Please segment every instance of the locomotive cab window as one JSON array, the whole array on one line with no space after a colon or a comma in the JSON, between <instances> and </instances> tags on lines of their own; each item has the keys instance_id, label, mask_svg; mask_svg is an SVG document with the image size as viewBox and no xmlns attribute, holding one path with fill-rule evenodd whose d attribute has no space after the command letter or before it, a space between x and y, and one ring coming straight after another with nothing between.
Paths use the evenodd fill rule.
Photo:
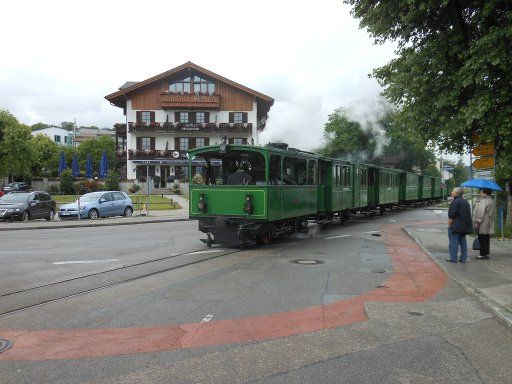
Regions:
<instances>
[{"instance_id":1,"label":"locomotive cab window","mask_svg":"<svg viewBox=\"0 0 512 384\"><path fill-rule=\"evenodd\" d=\"M192 165L197 167L202 170L202 178L192 178L191 183L196 184L219 185L259 185L266 184L265 173L265 161L264 156L256 152L242 151L229 151L228 153L208 152L204 153L192 159Z\"/></svg>"},{"instance_id":2,"label":"locomotive cab window","mask_svg":"<svg viewBox=\"0 0 512 384\"><path fill-rule=\"evenodd\" d=\"M310 160L308 163L308 172L307 176L308 180L308 185L316 185L317 183L317 165L316 161Z\"/></svg>"},{"instance_id":3,"label":"locomotive cab window","mask_svg":"<svg viewBox=\"0 0 512 384\"><path fill-rule=\"evenodd\" d=\"M269 170L269 181L271 185L278 185L285 184L282 182L281 175L282 164L281 161L281 156L272 154L270 157Z\"/></svg>"}]
</instances>

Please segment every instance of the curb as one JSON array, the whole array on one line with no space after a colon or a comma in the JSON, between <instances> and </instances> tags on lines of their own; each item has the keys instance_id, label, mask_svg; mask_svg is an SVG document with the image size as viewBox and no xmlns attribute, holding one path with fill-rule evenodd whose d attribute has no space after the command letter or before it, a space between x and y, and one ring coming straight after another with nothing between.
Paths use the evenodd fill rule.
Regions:
<instances>
[{"instance_id":1,"label":"curb","mask_svg":"<svg viewBox=\"0 0 512 384\"><path fill-rule=\"evenodd\" d=\"M418 244L423 251L437 263L439 267L445 271L448 275L462 287L464 291L474 298L478 300L495 316L497 320L509 330L512 331L512 312L505 307L498 303L492 298L486 294L479 288L470 282L459 278L453 275L445 265L440 263L436 259L426 248L421 241L416 238L405 225L402 228L407 234L410 237Z\"/></svg>"},{"instance_id":2,"label":"curb","mask_svg":"<svg viewBox=\"0 0 512 384\"><path fill-rule=\"evenodd\" d=\"M56 226L48 225L40 225L25 227L0 227L0 231L18 231L25 230L48 229L78 228L91 227L116 226L159 223L174 222L190 221L189 218L165 218L163 219L152 219L141 221L134 221L124 222L120 221L116 222L106 222L78 223L78 221L73 222L77 224L54 225Z\"/></svg>"}]
</instances>

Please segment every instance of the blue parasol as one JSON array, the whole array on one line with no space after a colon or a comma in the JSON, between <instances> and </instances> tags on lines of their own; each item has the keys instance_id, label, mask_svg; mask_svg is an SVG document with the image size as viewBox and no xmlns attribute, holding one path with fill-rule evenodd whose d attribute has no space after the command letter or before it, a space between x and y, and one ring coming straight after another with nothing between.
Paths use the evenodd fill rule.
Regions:
<instances>
[{"instance_id":1,"label":"blue parasol","mask_svg":"<svg viewBox=\"0 0 512 384\"><path fill-rule=\"evenodd\" d=\"M78 177L80 173L79 168L78 158L76 154L74 154L72 160L72 167L71 165L72 172L72 176L74 177Z\"/></svg>"},{"instance_id":2,"label":"blue parasol","mask_svg":"<svg viewBox=\"0 0 512 384\"><path fill-rule=\"evenodd\" d=\"M490 180L484 179L471 179L461 184L461 187L473 188L484 189L489 189L499 191L503 191L503 190L499 185L494 182Z\"/></svg>"},{"instance_id":3,"label":"blue parasol","mask_svg":"<svg viewBox=\"0 0 512 384\"><path fill-rule=\"evenodd\" d=\"M67 169L67 164L66 159L64 153L64 151L61 151L59 162L58 172L59 176L61 175L63 171Z\"/></svg>"},{"instance_id":4,"label":"blue parasol","mask_svg":"<svg viewBox=\"0 0 512 384\"><path fill-rule=\"evenodd\" d=\"M92 178L92 158L90 154L87 155L85 174L85 177L88 178Z\"/></svg>"},{"instance_id":5,"label":"blue parasol","mask_svg":"<svg viewBox=\"0 0 512 384\"><path fill-rule=\"evenodd\" d=\"M107 177L108 167L108 163L107 158L106 151L104 150L101 158L99 170L99 178L102 179L103 179Z\"/></svg>"}]
</instances>

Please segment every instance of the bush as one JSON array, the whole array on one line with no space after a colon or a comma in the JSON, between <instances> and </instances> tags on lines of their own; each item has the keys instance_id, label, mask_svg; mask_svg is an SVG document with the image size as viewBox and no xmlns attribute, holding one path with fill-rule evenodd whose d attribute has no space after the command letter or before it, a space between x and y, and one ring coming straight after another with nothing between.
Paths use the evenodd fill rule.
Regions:
<instances>
[{"instance_id":1,"label":"bush","mask_svg":"<svg viewBox=\"0 0 512 384\"><path fill-rule=\"evenodd\" d=\"M134 183L129 189L130 194L131 193L135 193L138 192L141 188L139 184Z\"/></svg>"},{"instance_id":2,"label":"bush","mask_svg":"<svg viewBox=\"0 0 512 384\"><path fill-rule=\"evenodd\" d=\"M109 170L107 176L105 183L105 189L108 190L117 191L120 189L119 184L119 176L116 170Z\"/></svg>"},{"instance_id":3,"label":"bush","mask_svg":"<svg viewBox=\"0 0 512 384\"><path fill-rule=\"evenodd\" d=\"M65 194L74 194L74 190L73 179L70 169L63 171L60 177L60 190Z\"/></svg>"},{"instance_id":4,"label":"bush","mask_svg":"<svg viewBox=\"0 0 512 384\"><path fill-rule=\"evenodd\" d=\"M75 193L80 195L83 194L91 192L102 191L103 187L98 181L94 180L85 180L79 182L75 184Z\"/></svg>"},{"instance_id":5,"label":"bush","mask_svg":"<svg viewBox=\"0 0 512 384\"><path fill-rule=\"evenodd\" d=\"M161 179L160 176L154 176L153 178L153 182L154 188L159 188Z\"/></svg>"},{"instance_id":6,"label":"bush","mask_svg":"<svg viewBox=\"0 0 512 384\"><path fill-rule=\"evenodd\" d=\"M203 176L200 174L195 174L192 178L192 183L198 185L204 185L205 183Z\"/></svg>"},{"instance_id":7,"label":"bush","mask_svg":"<svg viewBox=\"0 0 512 384\"><path fill-rule=\"evenodd\" d=\"M176 183L172 186L172 192L175 194L181 194L180 184Z\"/></svg>"},{"instance_id":8,"label":"bush","mask_svg":"<svg viewBox=\"0 0 512 384\"><path fill-rule=\"evenodd\" d=\"M59 192L59 186L57 184L53 184L49 186L48 191L50 194L54 194Z\"/></svg>"},{"instance_id":9,"label":"bush","mask_svg":"<svg viewBox=\"0 0 512 384\"><path fill-rule=\"evenodd\" d=\"M140 176L138 179L139 182L144 183L146 182L146 177L144 176Z\"/></svg>"}]
</instances>

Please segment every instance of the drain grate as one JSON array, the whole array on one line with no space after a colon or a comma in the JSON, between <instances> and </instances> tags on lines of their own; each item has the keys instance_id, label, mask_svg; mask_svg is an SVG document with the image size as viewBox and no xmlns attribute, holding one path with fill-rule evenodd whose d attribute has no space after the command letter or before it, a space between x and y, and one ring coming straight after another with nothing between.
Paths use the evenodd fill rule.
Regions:
<instances>
[{"instance_id":1,"label":"drain grate","mask_svg":"<svg viewBox=\"0 0 512 384\"><path fill-rule=\"evenodd\" d=\"M385 273L386 271L382 269L374 269L370 271L373 273Z\"/></svg>"},{"instance_id":2,"label":"drain grate","mask_svg":"<svg viewBox=\"0 0 512 384\"><path fill-rule=\"evenodd\" d=\"M1 353L7 350L13 346L13 344L10 340L4 339L0 339L0 353Z\"/></svg>"},{"instance_id":3,"label":"drain grate","mask_svg":"<svg viewBox=\"0 0 512 384\"><path fill-rule=\"evenodd\" d=\"M318 260L299 259L297 260L291 260L290 262L295 264L306 265L317 265L325 263L324 261Z\"/></svg>"},{"instance_id":4,"label":"drain grate","mask_svg":"<svg viewBox=\"0 0 512 384\"><path fill-rule=\"evenodd\" d=\"M423 313L419 312L411 311L406 312L410 315L415 316L423 316Z\"/></svg>"}]
</instances>

